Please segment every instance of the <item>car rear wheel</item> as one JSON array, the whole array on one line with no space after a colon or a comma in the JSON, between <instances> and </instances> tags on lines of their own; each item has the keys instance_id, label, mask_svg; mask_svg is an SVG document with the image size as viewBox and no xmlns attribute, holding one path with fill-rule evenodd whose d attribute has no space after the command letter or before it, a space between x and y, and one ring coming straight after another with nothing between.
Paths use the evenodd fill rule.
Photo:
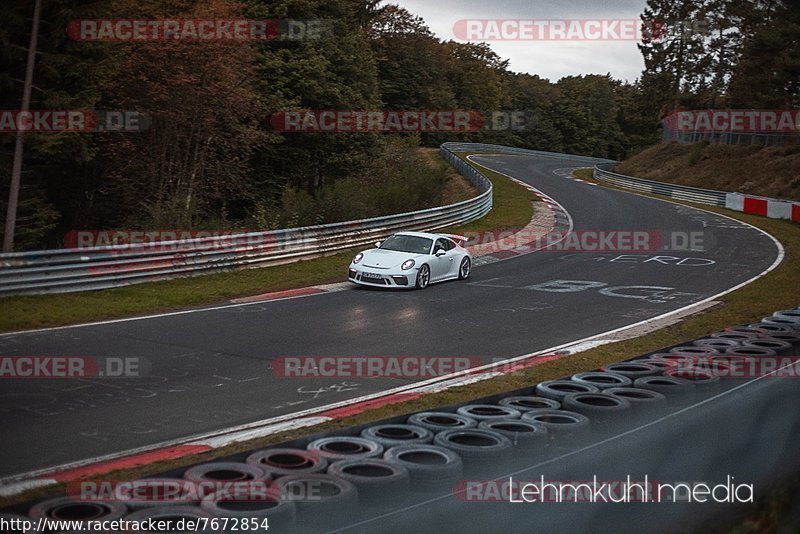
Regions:
<instances>
[{"instance_id":1,"label":"car rear wheel","mask_svg":"<svg viewBox=\"0 0 800 534\"><path fill-rule=\"evenodd\" d=\"M469 257L464 257L461 262L459 269L459 279L462 280L468 278L470 274L471 268L471 261Z\"/></svg>"},{"instance_id":2,"label":"car rear wheel","mask_svg":"<svg viewBox=\"0 0 800 534\"><path fill-rule=\"evenodd\" d=\"M430 268L426 265L422 265L419 270L417 275L416 284L416 288L421 289L425 289L428 285L430 281Z\"/></svg>"}]
</instances>

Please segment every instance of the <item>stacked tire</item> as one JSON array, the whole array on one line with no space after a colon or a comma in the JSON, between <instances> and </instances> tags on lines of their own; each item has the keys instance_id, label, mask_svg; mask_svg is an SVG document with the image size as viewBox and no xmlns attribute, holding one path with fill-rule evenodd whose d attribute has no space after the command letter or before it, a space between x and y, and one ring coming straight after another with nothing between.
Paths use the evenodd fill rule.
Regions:
<instances>
[{"instance_id":1,"label":"stacked tire","mask_svg":"<svg viewBox=\"0 0 800 534\"><path fill-rule=\"evenodd\" d=\"M523 394L505 397L491 403L464 405L454 409L416 413L400 422L374 424L356 435L337 435L311 440L305 448L274 447L252 452L241 462L213 462L190 467L181 478L153 478L136 480L154 492L144 498L119 501L60 497L40 502L29 509L29 518L67 519L80 521L125 519L133 520L206 521L214 519L262 519L281 531L319 532L349 524L362 511L376 511L404 504L407 500L449 495L470 479L492 479L533 465L551 455L581 447L589 441L662 416L665 412L720 393L729 387L759 377L751 369L770 369L767 363L800 354L800 307L776 312L757 323L734 326L693 341L629 361L610 364L563 379L543 381ZM482 524L481 508L470 505L446 520L449 527L468 528ZM161 500L158 488L179 488L175 498ZM185 486L217 489L209 493L185 491Z\"/></svg>"}]
</instances>

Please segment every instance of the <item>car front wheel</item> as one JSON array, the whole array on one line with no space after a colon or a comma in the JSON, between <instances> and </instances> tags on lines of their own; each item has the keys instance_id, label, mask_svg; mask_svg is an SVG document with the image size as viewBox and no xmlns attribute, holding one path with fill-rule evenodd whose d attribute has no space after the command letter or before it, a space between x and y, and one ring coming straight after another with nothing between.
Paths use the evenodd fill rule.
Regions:
<instances>
[{"instance_id":1,"label":"car front wheel","mask_svg":"<svg viewBox=\"0 0 800 534\"><path fill-rule=\"evenodd\" d=\"M430 281L430 268L426 265L422 265L419 270L417 275L416 282L416 288L421 289L425 289L428 285Z\"/></svg>"}]
</instances>

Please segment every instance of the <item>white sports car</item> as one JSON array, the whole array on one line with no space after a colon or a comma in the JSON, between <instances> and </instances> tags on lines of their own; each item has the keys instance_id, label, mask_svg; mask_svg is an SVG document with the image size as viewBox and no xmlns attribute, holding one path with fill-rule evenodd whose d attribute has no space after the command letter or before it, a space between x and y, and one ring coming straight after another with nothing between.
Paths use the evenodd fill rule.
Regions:
<instances>
[{"instance_id":1,"label":"white sports car","mask_svg":"<svg viewBox=\"0 0 800 534\"><path fill-rule=\"evenodd\" d=\"M363 251L356 255L349 266L348 277L350 281L357 284L393 288L416 288L423 289L431 283L454 279L467 279L471 270L471 254L460 244L466 241L465 237L449 234L441 234L414 232L400 232L391 236L384 241L376 243L376 248Z\"/></svg>"}]
</instances>

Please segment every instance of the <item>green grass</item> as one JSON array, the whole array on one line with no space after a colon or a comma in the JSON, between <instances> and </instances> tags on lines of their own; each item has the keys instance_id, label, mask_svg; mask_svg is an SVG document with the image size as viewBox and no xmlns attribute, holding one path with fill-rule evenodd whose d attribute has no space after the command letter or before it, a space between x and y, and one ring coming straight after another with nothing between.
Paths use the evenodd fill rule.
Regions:
<instances>
[{"instance_id":1,"label":"green grass","mask_svg":"<svg viewBox=\"0 0 800 534\"><path fill-rule=\"evenodd\" d=\"M97 291L62 294L4 297L0 302L4 311L0 318L0 330L5 331L44 327L131 316L144 313L169 311L223 302L232 298L343 280L343 274L354 253L354 249L331 256L260 269L251 269L133 285L124 287Z\"/></svg>"},{"instance_id":2,"label":"green grass","mask_svg":"<svg viewBox=\"0 0 800 534\"><path fill-rule=\"evenodd\" d=\"M797 513L797 504L800 493L800 474L785 475L776 483L770 485L765 495L757 499L752 505L733 511L729 516L727 521L713 520L697 531L709 534L758 534L788 532L785 524L788 516Z\"/></svg>"},{"instance_id":3,"label":"green grass","mask_svg":"<svg viewBox=\"0 0 800 534\"><path fill-rule=\"evenodd\" d=\"M65 325L183 309L225 302L233 298L344 280L346 269L356 249L352 249L334 255L285 265L220 273L158 282L152 282L99 291L64 294L0 297L3 312L0 316L0 332ZM501 231L506 229L524 227L532 216L531 201L537 198L526 189L499 174L488 172L494 188L494 206L492 211L481 219L450 231ZM449 166L437 155L440 163Z\"/></svg>"},{"instance_id":4,"label":"green grass","mask_svg":"<svg viewBox=\"0 0 800 534\"><path fill-rule=\"evenodd\" d=\"M475 197L478 193L477 189L467 180L462 176L458 172L455 168L442 158L438 149L422 147L418 149L427 160L435 171L447 178L442 194L441 204L444 205L455 203Z\"/></svg>"},{"instance_id":5,"label":"green grass","mask_svg":"<svg viewBox=\"0 0 800 534\"><path fill-rule=\"evenodd\" d=\"M602 346L564 358L544 363L537 366L473 384L449 389L408 401L381 407L350 417L312 427L289 431L249 442L244 442L213 452L214 457L252 449L312 434L329 431L449 404L466 402L474 399L531 386L539 382L597 368L607 363L616 362L688 340L699 338L734 324L755 322L778 309L793 307L800 303L800 225L786 221L762 218L704 206L702 207L750 223L767 231L782 242L786 250L785 260L775 269L765 276L744 287L719 298L722 305L688 317L676 324L640 337ZM149 472L158 472L159 468L154 466Z\"/></svg>"},{"instance_id":6,"label":"green grass","mask_svg":"<svg viewBox=\"0 0 800 534\"><path fill-rule=\"evenodd\" d=\"M800 199L800 145L783 147L766 147L758 145L732 145L700 141L692 144L681 144L676 142L660 143L646 148L615 166L614 171L626 175L664 182L723 191L736 191L741 193L788 199Z\"/></svg>"},{"instance_id":7,"label":"green grass","mask_svg":"<svg viewBox=\"0 0 800 534\"><path fill-rule=\"evenodd\" d=\"M481 171L489 178L493 185L493 209L488 215L478 220L459 227L454 230L469 231L498 231L521 228L528 224L533 215L533 207L532 202L538 201L538 197L527 189L510 180L503 175L480 166ZM458 153L457 155L465 160L469 153Z\"/></svg>"}]
</instances>

